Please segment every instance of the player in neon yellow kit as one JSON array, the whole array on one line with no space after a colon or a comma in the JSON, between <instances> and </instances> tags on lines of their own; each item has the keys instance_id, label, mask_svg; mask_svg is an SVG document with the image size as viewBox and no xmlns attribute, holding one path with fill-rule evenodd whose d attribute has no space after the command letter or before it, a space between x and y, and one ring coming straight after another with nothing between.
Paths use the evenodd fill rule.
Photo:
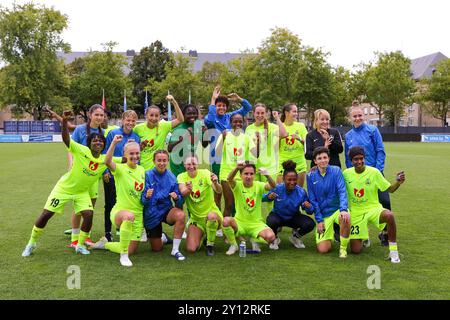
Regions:
<instances>
[{"instance_id":1,"label":"player in neon yellow kit","mask_svg":"<svg viewBox=\"0 0 450 320\"><path fill-rule=\"evenodd\" d=\"M274 179L277 175L279 155L279 139L287 138L287 135L284 124L280 120L278 112L274 111L271 113L277 122L277 124L269 123L266 118L267 107L263 104L259 103L255 105L254 112L253 110L255 122L246 128L246 133L253 142L256 148L256 155L257 159L256 166L257 171L262 167L267 169L270 176ZM267 181L258 173L255 178L258 181Z\"/></svg>"},{"instance_id":2,"label":"player in neon yellow kit","mask_svg":"<svg viewBox=\"0 0 450 320\"><path fill-rule=\"evenodd\" d=\"M179 185L180 192L185 199L190 214L188 223L188 227L186 243L187 249L191 253L197 251L201 244L202 238L206 234L207 243L206 250L208 256L214 256L214 245L216 237L216 231L222 226L223 215L217 207L214 200L214 193L222 193L222 186L219 184L217 176L206 169L198 169L198 159L194 156L188 156L185 160L185 164L186 172L179 174L177 178Z\"/></svg>"},{"instance_id":3,"label":"player in neon yellow kit","mask_svg":"<svg viewBox=\"0 0 450 320\"><path fill-rule=\"evenodd\" d=\"M165 120L160 121L161 112L158 106L153 105L148 108L146 116L147 122L136 126L133 131L141 138L141 160L140 164L147 170L154 168L153 157L153 153L157 150L161 150L165 149L165 141L168 134L177 126L184 121L184 117L178 104L172 95L167 95L166 100L172 103L174 107L176 118L170 122L164 121Z\"/></svg>"},{"instance_id":4,"label":"player in neon yellow kit","mask_svg":"<svg viewBox=\"0 0 450 320\"><path fill-rule=\"evenodd\" d=\"M393 184L389 183L378 169L365 165L365 152L363 147L356 146L349 149L349 158L352 162L353 167L346 169L343 173L346 185L351 215L350 245L353 253L360 253L363 247L363 240L368 239L368 224L372 224L380 230L383 230L387 223L387 229L389 245L389 256L392 263L399 263L400 260L397 247L396 236L396 225L394 215L390 210L386 209L379 203L378 190L392 193L396 191L401 184L405 182L405 176L404 172L397 173L397 181Z\"/></svg>"},{"instance_id":5,"label":"player in neon yellow kit","mask_svg":"<svg viewBox=\"0 0 450 320\"><path fill-rule=\"evenodd\" d=\"M266 183L255 181L256 168L254 164L239 162L236 168L229 174L228 181L233 192L235 201L236 210L236 214L234 218L230 217L225 217L223 223L223 232L229 240L230 244L229 250L225 253L228 255L234 254L238 249L235 236L248 236L262 243L272 243L276 237L272 229L265 224L262 218L261 207L262 197L265 192L272 189L276 186L275 182L271 177L266 169L262 168L259 169L261 175L265 176L268 182ZM238 170L240 171L242 180L236 182L235 177Z\"/></svg>"},{"instance_id":6,"label":"player in neon yellow kit","mask_svg":"<svg viewBox=\"0 0 450 320\"><path fill-rule=\"evenodd\" d=\"M129 141L124 147L124 155L127 160L127 164L116 164L111 160L116 146L124 137L120 135L116 135L113 140L109 149L106 155L105 162L115 179L117 196L117 200L111 212L111 221L114 226L120 230L120 242L107 242L106 238L102 237L98 242L94 244L93 248L98 249L107 249L113 252L120 253L120 264L131 268L132 264L128 255L134 253L139 243L143 228L143 206L141 203L141 195L144 188L145 178L145 169L138 164L140 159L140 148L139 144L133 141Z\"/></svg>"},{"instance_id":7,"label":"player in neon yellow kit","mask_svg":"<svg viewBox=\"0 0 450 320\"><path fill-rule=\"evenodd\" d=\"M73 157L73 163L70 171L63 175L59 180L51 192L48 198L41 216L37 219L33 228L30 239L22 254L25 257L30 255L35 248L37 241L42 234L47 222L52 218L55 213L62 213L67 202L74 201L74 208L76 213L80 213L83 218L83 222L81 226L78 242L74 250L78 253L87 254L91 253L84 246L86 238L88 237L92 225L93 207L89 192L90 187L98 181L106 167L104 162L105 156L101 154L106 142L104 136L96 133L90 134L87 142L89 148L78 143L71 139L69 133L67 123L71 114L70 110L63 113L62 130L62 138L69 151ZM115 161L121 161L120 160L116 158Z\"/></svg>"},{"instance_id":8,"label":"player in neon yellow kit","mask_svg":"<svg viewBox=\"0 0 450 320\"><path fill-rule=\"evenodd\" d=\"M239 161L247 161L253 158L250 153L250 148L256 155L256 149L248 135L245 134L243 130L244 122L244 117L238 113L230 117L232 131L224 130L218 138L216 145L216 154L222 154L220 166L220 173L219 178L223 190L225 203L224 216L231 216L234 212L234 200L232 191L227 181L228 175L236 166Z\"/></svg>"},{"instance_id":9,"label":"player in neon yellow kit","mask_svg":"<svg viewBox=\"0 0 450 320\"><path fill-rule=\"evenodd\" d=\"M303 188L306 174L306 164L304 144L307 133L307 130L304 124L296 121L298 116L298 107L294 104L288 104L283 107L282 111L281 120L284 124L285 129L287 133L287 137L280 139L279 150L279 164L277 182L282 184L283 180L283 171L282 163L286 161L291 160L297 164L296 169L298 176L298 185Z\"/></svg>"}]
</instances>

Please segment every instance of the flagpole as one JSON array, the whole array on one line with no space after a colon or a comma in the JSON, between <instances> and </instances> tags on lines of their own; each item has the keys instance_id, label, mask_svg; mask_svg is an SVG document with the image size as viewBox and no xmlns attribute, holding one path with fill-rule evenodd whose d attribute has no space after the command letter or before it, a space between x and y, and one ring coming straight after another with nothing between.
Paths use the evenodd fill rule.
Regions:
<instances>
[{"instance_id":1,"label":"flagpole","mask_svg":"<svg viewBox=\"0 0 450 320\"><path fill-rule=\"evenodd\" d=\"M189 90L189 99L188 103L191 104L191 90Z\"/></svg>"},{"instance_id":2,"label":"flagpole","mask_svg":"<svg viewBox=\"0 0 450 320\"><path fill-rule=\"evenodd\" d=\"M168 121L172 121L172 118L171 105L170 101L168 101ZM168 95L170 95L169 89L168 91Z\"/></svg>"}]
</instances>

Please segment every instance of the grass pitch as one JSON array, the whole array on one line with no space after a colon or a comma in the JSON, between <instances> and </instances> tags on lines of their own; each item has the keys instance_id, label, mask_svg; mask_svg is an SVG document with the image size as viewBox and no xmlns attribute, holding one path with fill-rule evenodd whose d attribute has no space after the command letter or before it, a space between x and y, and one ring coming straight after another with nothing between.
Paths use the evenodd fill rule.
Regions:
<instances>
[{"instance_id":1,"label":"grass pitch","mask_svg":"<svg viewBox=\"0 0 450 320\"><path fill-rule=\"evenodd\" d=\"M47 197L58 179L68 169L64 144L31 143L27 144L0 144L0 246L1 250L0 269L0 299L296 299L448 299L450 290L449 272L450 258L448 249L450 218L448 211L450 200L450 148L449 144L415 143L386 143L387 158L385 175L391 182L399 170L405 170L407 181L390 197L398 228L398 244L402 262L395 265L385 259L389 249L380 246L375 230L371 230L372 246L359 255L350 254L346 260L339 259L337 244L329 255L316 254L313 233L304 236L306 249L295 249L289 241L290 228L284 228L281 234L280 250L274 252L264 245L262 253L241 258L237 255L230 257L224 255L227 247L222 238L217 239L215 257L206 257L204 250L195 254L186 254L187 260L180 262L170 256L170 246L159 253L151 253L147 243L141 243L136 255L130 257L134 264L132 268L120 267L118 255L105 251L93 251L90 256L75 255L74 251L65 247L70 238L62 233L70 225L71 206L67 207L65 213L50 220L33 255L22 259L21 253L28 240L34 221L41 212ZM103 235L103 187L95 209L92 237L95 241ZM368 266L379 266L381 273L381 289L368 289ZM78 266L80 270L81 288L72 290L67 287L71 266ZM170 235L173 231L165 227ZM185 252L183 240L181 250Z\"/></svg>"}]
</instances>

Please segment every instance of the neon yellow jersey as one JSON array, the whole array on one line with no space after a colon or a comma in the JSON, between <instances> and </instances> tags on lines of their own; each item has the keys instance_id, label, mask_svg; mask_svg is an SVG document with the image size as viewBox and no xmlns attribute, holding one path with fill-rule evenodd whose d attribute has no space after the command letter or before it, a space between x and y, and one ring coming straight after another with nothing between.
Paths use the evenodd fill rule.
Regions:
<instances>
[{"instance_id":1,"label":"neon yellow jersey","mask_svg":"<svg viewBox=\"0 0 450 320\"><path fill-rule=\"evenodd\" d=\"M356 216L361 215L370 210L381 207L378 197L378 190L385 191L391 186L390 182L386 180L378 169L369 166L365 166L365 170L360 174L356 173L354 167L344 170L343 174L346 186L349 202L349 209L352 216Z\"/></svg>"},{"instance_id":2,"label":"neon yellow jersey","mask_svg":"<svg viewBox=\"0 0 450 320\"><path fill-rule=\"evenodd\" d=\"M104 136L106 137L110 131L121 127L117 126L118 125L107 125L109 126L105 129L104 130Z\"/></svg>"},{"instance_id":3,"label":"neon yellow jersey","mask_svg":"<svg viewBox=\"0 0 450 320\"><path fill-rule=\"evenodd\" d=\"M236 213L235 217L239 222L246 223L252 223L259 222L263 221L261 207L262 197L265 192L265 183L257 181L253 181L253 187L247 188L244 186L242 181L236 181L235 187L232 189L235 201Z\"/></svg>"},{"instance_id":4,"label":"neon yellow jersey","mask_svg":"<svg viewBox=\"0 0 450 320\"><path fill-rule=\"evenodd\" d=\"M260 136L260 143L259 156L256 162L256 169L263 167L269 170L269 175L275 175L277 171L278 167L279 157L279 130L278 126L272 123L268 123L268 128L267 133L264 127L264 123L258 126L254 123L247 127L245 132L249 137L255 147L256 147L256 142L257 132Z\"/></svg>"},{"instance_id":5,"label":"neon yellow jersey","mask_svg":"<svg viewBox=\"0 0 450 320\"><path fill-rule=\"evenodd\" d=\"M136 126L133 130L139 137L142 143L146 143L146 147L141 151L141 156L140 165L144 167L146 171L154 167L153 159L153 155L156 150L161 150L165 149L165 140L167 136L172 130L172 126L171 122L161 120L157 126L151 129L147 125L147 123L142 123Z\"/></svg>"},{"instance_id":6,"label":"neon yellow jersey","mask_svg":"<svg viewBox=\"0 0 450 320\"><path fill-rule=\"evenodd\" d=\"M121 209L125 209L135 213L143 213L143 206L141 202L141 195L144 189L145 183L145 169L139 165L134 169L130 167L125 163L123 164L117 164L116 169L113 173L115 180L117 198L115 207Z\"/></svg>"},{"instance_id":7,"label":"neon yellow jersey","mask_svg":"<svg viewBox=\"0 0 450 320\"><path fill-rule=\"evenodd\" d=\"M192 190L191 194L187 197L185 199L190 215L195 219L202 219L207 217L208 213L212 211L219 212L215 204L214 199L214 192L212 188L211 173L208 169L198 169L196 177L194 178L189 177L188 173L186 172L179 174L177 178L178 183L183 183L192 182Z\"/></svg>"},{"instance_id":8,"label":"neon yellow jersey","mask_svg":"<svg viewBox=\"0 0 450 320\"><path fill-rule=\"evenodd\" d=\"M279 151L279 163L281 164L287 160L291 160L299 164L306 164L305 155L304 145L297 140L292 137L293 134L297 134L299 136L304 140L306 140L307 130L304 124L299 122L294 122L290 125L284 125L289 136L280 140Z\"/></svg>"},{"instance_id":9,"label":"neon yellow jersey","mask_svg":"<svg viewBox=\"0 0 450 320\"><path fill-rule=\"evenodd\" d=\"M101 178L103 173L108 168L104 163L105 155L101 155L97 158L93 157L91 150L87 147L80 144L71 139L68 150L73 156L73 164L71 169L60 178L57 184L58 185L58 189L67 193L74 194L82 192L88 189ZM112 159L115 162L121 162L122 159L117 157Z\"/></svg>"},{"instance_id":10,"label":"neon yellow jersey","mask_svg":"<svg viewBox=\"0 0 450 320\"><path fill-rule=\"evenodd\" d=\"M225 141L222 146L222 156L220 168L220 180L226 181L230 172L236 167L238 161L243 161L250 160L250 152L251 144L249 136L242 132L237 136L228 131L226 136ZM219 145L223 139L223 135L220 135L216 145Z\"/></svg>"}]
</instances>

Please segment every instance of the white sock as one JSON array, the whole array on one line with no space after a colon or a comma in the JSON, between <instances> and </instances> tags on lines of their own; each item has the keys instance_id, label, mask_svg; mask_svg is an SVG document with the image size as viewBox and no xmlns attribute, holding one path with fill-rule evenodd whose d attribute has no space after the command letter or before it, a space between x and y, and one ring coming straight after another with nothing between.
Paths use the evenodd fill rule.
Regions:
<instances>
[{"instance_id":1,"label":"white sock","mask_svg":"<svg viewBox=\"0 0 450 320\"><path fill-rule=\"evenodd\" d=\"M175 239L174 237L173 242L172 255L179 251L179 246L182 240L183 239Z\"/></svg>"}]
</instances>

